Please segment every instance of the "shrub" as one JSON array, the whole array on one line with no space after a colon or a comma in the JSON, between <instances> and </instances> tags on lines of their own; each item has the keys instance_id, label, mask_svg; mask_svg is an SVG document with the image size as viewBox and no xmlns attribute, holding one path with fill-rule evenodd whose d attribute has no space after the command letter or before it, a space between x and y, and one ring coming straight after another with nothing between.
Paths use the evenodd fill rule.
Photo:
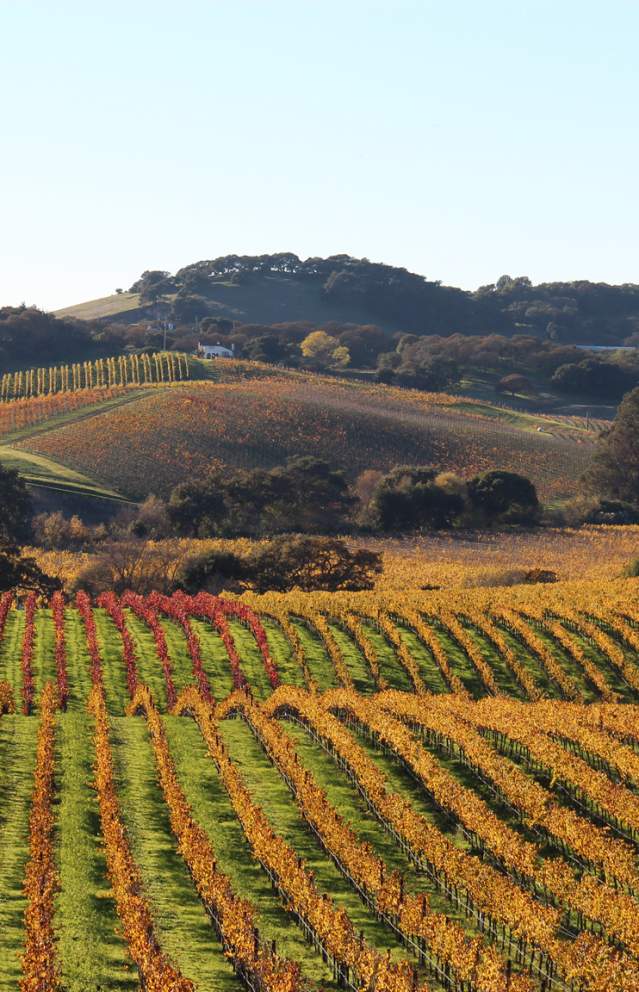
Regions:
<instances>
[{"instance_id":1,"label":"shrub","mask_svg":"<svg viewBox=\"0 0 639 992\"><path fill-rule=\"evenodd\" d=\"M624 501L618 500L601 499L591 508L584 518L584 523L621 526L639 523L639 509Z\"/></svg>"},{"instance_id":2,"label":"shrub","mask_svg":"<svg viewBox=\"0 0 639 992\"><path fill-rule=\"evenodd\" d=\"M523 582L527 584L545 584L558 582L559 580L557 573L551 570L539 568L534 568L524 573Z\"/></svg>"}]
</instances>

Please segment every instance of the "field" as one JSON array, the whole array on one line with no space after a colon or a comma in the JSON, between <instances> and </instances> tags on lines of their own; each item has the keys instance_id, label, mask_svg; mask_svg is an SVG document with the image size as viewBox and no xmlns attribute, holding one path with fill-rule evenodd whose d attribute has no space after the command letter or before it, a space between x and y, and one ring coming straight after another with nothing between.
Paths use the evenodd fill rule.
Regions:
<instances>
[{"instance_id":1,"label":"field","mask_svg":"<svg viewBox=\"0 0 639 992\"><path fill-rule=\"evenodd\" d=\"M70 317L81 320L96 320L111 317L125 316L130 313L137 314L140 309L139 293L121 293L100 298L71 306L55 311L55 315L59 317Z\"/></svg>"},{"instance_id":2,"label":"field","mask_svg":"<svg viewBox=\"0 0 639 992\"><path fill-rule=\"evenodd\" d=\"M533 479L545 499L558 500L574 494L579 477L593 453L598 431L578 418L533 415L445 394L428 394L304 374L264 369L247 363L222 363L214 369L217 379L155 388L129 403L43 431L15 442L18 449L38 454L88 476L129 498L140 499L152 492L164 496L187 472L200 473L210 466L254 467L280 464L289 456L306 453L319 455L348 470L351 477L366 469L386 470L399 463L431 464L466 475L496 467L522 472Z\"/></svg>"},{"instance_id":3,"label":"field","mask_svg":"<svg viewBox=\"0 0 639 992\"><path fill-rule=\"evenodd\" d=\"M80 593L74 602L0 599L0 989L63 989L234 990L242 987L279 992L326 988L511 992L639 990L638 866L639 822L639 585L630 579L606 585L580 583L443 593L274 595L250 598L102 596L96 604Z\"/></svg>"}]
</instances>

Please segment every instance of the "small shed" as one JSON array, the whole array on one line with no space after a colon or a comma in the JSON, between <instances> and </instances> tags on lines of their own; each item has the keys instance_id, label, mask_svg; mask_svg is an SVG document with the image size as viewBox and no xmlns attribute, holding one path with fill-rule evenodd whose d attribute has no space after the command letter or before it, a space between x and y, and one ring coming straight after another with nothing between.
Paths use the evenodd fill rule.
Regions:
<instances>
[{"instance_id":1,"label":"small shed","mask_svg":"<svg viewBox=\"0 0 639 992\"><path fill-rule=\"evenodd\" d=\"M198 356L206 359L225 358L234 358L234 349L225 347L218 343L213 345L198 343Z\"/></svg>"}]
</instances>

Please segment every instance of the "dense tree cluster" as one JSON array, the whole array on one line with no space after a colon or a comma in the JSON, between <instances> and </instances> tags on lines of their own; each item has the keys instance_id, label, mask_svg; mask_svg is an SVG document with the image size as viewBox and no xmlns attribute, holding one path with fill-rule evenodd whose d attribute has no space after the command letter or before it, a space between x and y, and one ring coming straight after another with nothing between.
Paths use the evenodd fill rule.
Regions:
<instances>
[{"instance_id":1,"label":"dense tree cluster","mask_svg":"<svg viewBox=\"0 0 639 992\"><path fill-rule=\"evenodd\" d=\"M58 318L34 307L0 307L0 370L5 371L27 367L40 366L84 359L100 353L100 331L93 325L82 321Z\"/></svg>"},{"instance_id":2,"label":"dense tree cluster","mask_svg":"<svg viewBox=\"0 0 639 992\"><path fill-rule=\"evenodd\" d=\"M540 506L534 486L528 479L515 473L497 470L486 472L465 481L450 473L438 473L435 468L423 466L400 466L382 477L373 491L366 512L371 526L385 532L394 531L433 530L458 526L486 527L494 525L531 524L538 522Z\"/></svg>"},{"instance_id":3,"label":"dense tree cluster","mask_svg":"<svg viewBox=\"0 0 639 992\"><path fill-rule=\"evenodd\" d=\"M319 458L304 456L291 459L283 466L269 470L261 469L230 471L226 469L213 471L203 479L193 479L175 487L168 505L168 513L171 524L179 534L202 537L243 535L254 536L283 532L326 533L336 534L347 530L357 501L350 491L344 474Z\"/></svg>"},{"instance_id":4,"label":"dense tree cluster","mask_svg":"<svg viewBox=\"0 0 639 992\"><path fill-rule=\"evenodd\" d=\"M618 402L624 394L635 386L639 380L639 364L628 361L624 363L588 358L580 361L561 365L552 376L552 385L562 392L591 396L595 400Z\"/></svg>"},{"instance_id":5,"label":"dense tree cluster","mask_svg":"<svg viewBox=\"0 0 639 992\"><path fill-rule=\"evenodd\" d=\"M268 536L279 533L338 534L361 528L383 532L396 531L433 530L463 526L482 526L536 523L540 508L534 486L528 479L511 472L491 471L466 481L428 466L400 466L376 479L363 500L350 489L343 474L321 459L305 457L292 459L284 466L266 470L212 472L204 478L191 480L176 487L167 506L169 523L175 534L202 537Z\"/></svg>"}]
</instances>

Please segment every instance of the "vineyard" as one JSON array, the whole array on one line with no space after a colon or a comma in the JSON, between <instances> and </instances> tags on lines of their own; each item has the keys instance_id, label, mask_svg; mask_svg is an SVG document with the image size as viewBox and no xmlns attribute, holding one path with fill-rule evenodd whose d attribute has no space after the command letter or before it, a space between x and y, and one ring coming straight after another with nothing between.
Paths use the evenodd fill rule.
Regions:
<instances>
[{"instance_id":1,"label":"vineyard","mask_svg":"<svg viewBox=\"0 0 639 992\"><path fill-rule=\"evenodd\" d=\"M607 587L586 583L404 595L294 594L226 599L207 595L64 597L57 592L48 604L6 593L0 605L0 989L87 991L101 989L192 990L249 989L271 992L326 989L476 992L625 992L639 989L639 599L634 581L619 582Z\"/></svg>"},{"instance_id":2,"label":"vineyard","mask_svg":"<svg viewBox=\"0 0 639 992\"><path fill-rule=\"evenodd\" d=\"M543 498L559 499L574 495L576 483L591 458L598 433L572 418L535 416L506 410L464 398L335 379L229 360L205 371L216 380L178 381L173 389L145 390L130 403L115 405L97 415L61 424L51 423L48 430L20 441L20 450L44 456L102 481L130 498L142 499L151 492L165 496L187 473L200 474L211 468L274 467L299 454L314 454L346 470L351 478L368 469L386 471L398 464L432 464L467 477L498 466L531 477ZM193 360L192 378L203 369Z\"/></svg>"},{"instance_id":3,"label":"vineyard","mask_svg":"<svg viewBox=\"0 0 639 992\"><path fill-rule=\"evenodd\" d=\"M111 389L124 386L177 382L190 379L189 359L185 354L174 352L159 352L154 354L126 355L46 368L36 368L4 374L0 379L0 402L4 403L59 394L74 393L82 390Z\"/></svg>"}]
</instances>

